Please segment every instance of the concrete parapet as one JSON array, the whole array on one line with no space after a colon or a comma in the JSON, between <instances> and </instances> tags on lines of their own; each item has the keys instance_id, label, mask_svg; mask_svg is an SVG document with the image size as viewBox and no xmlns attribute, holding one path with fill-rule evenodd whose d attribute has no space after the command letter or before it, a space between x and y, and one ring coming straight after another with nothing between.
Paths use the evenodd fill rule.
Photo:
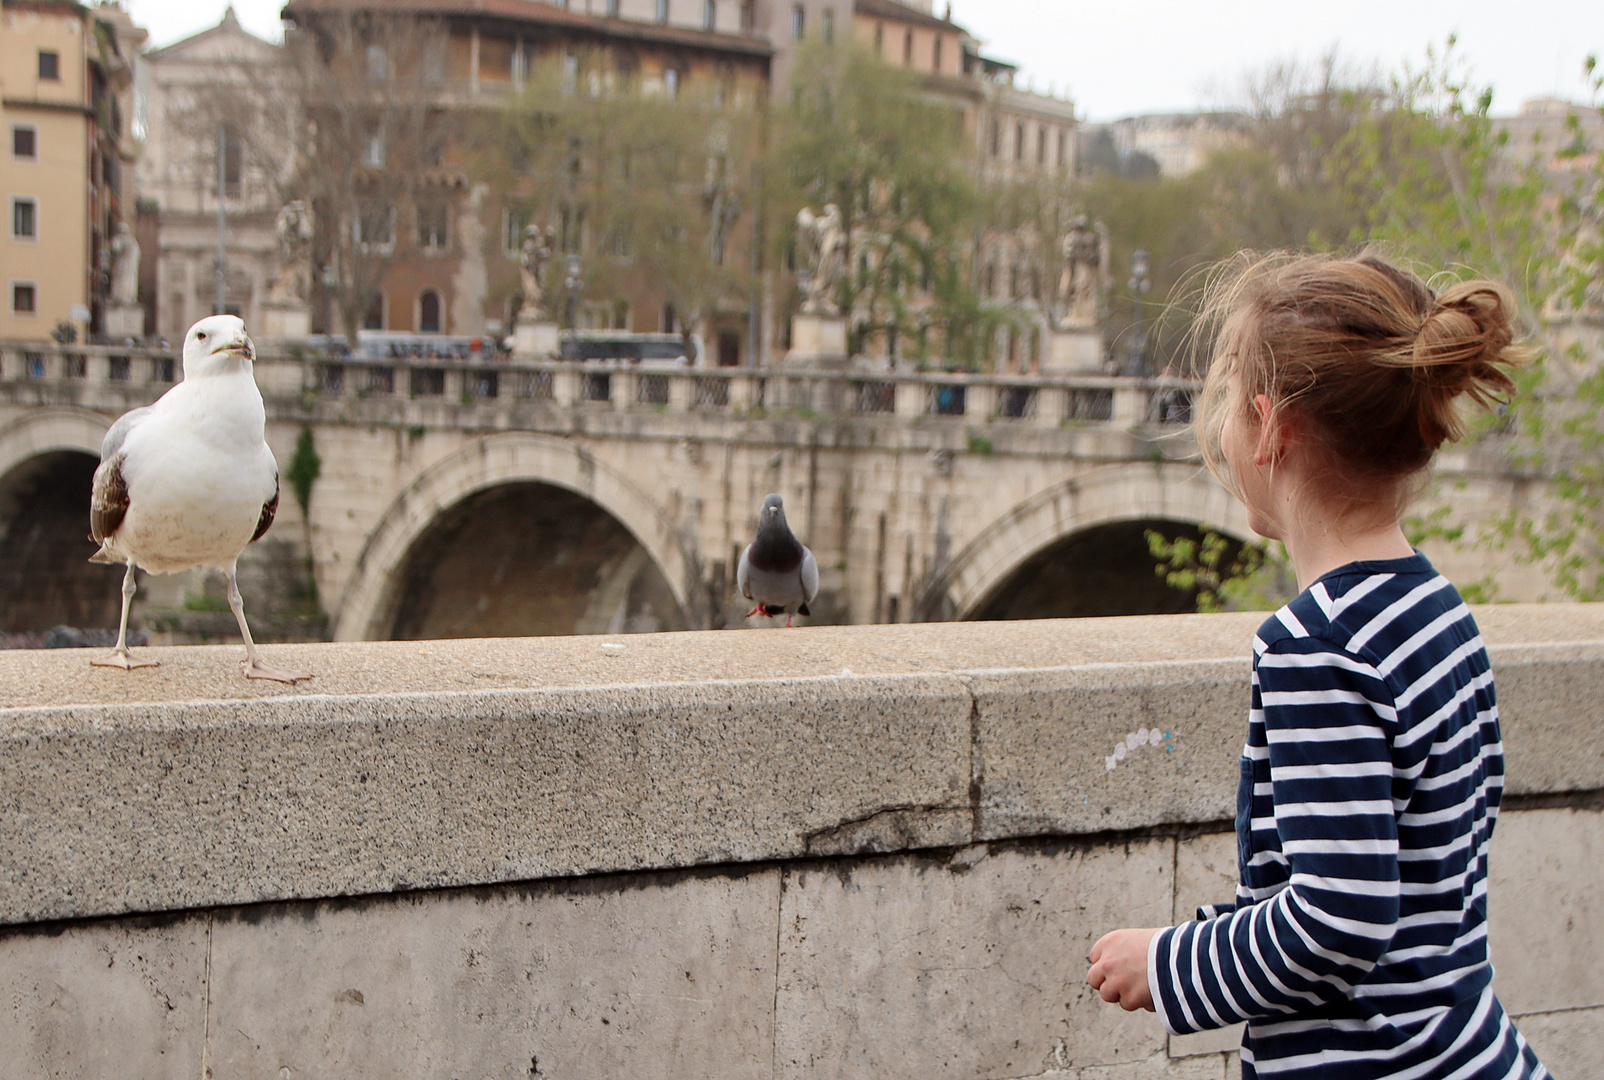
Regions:
<instances>
[{"instance_id":1,"label":"concrete parapet","mask_svg":"<svg viewBox=\"0 0 1604 1080\"><path fill-rule=\"evenodd\" d=\"M1247 701L1247 650L1258 614L1051 622L938 624L577 638L270 646L272 661L318 672L309 688L246 683L234 647L151 649L164 666L129 673L89 668L81 651L0 655L0 990L17 1006L0 1017L0 1045L19 1048L8 1076L490 1075L601 1077L646 1070L664 1076L1222 1078L1231 1070L1231 1034L1168 1039L1153 1020L1105 1007L1080 981L1088 945L1111 926L1163 924L1228 893L1236 871L1229 819ZM1604 606L1478 608L1499 681L1512 795L1493 847L1492 936L1500 992L1558 1076L1604 1071L1599 937L1604 792Z\"/></svg>"}]
</instances>

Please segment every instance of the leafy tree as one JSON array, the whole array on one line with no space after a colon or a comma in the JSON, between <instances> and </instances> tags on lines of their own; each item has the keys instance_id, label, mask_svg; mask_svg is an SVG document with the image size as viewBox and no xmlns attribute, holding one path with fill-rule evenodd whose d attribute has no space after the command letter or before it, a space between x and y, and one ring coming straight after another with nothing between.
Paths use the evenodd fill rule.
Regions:
<instances>
[{"instance_id":1,"label":"leafy tree","mask_svg":"<svg viewBox=\"0 0 1604 1080\"><path fill-rule=\"evenodd\" d=\"M1396 79L1387 95L1375 98L1332 156L1331 168L1343 177L1351 204L1365 208L1367 233L1395 252L1456 277L1489 276L1512 286L1523 319L1540 349L1540 357L1520 376L1521 392L1510 412L1485 426L1482 433L1506 436L1482 451L1501 456L1505 465L1544 477L1548 498L1536 510L1514 509L1467 529L1463 514L1436 512L1413 523L1420 536L1511 552L1519 561L1541 565L1562 594L1578 599L1604 599L1604 471L1598 459L1604 440L1604 376L1596 319L1604 257L1598 240L1604 213L1604 168L1598 148L1583 153L1582 130L1574 114L1568 122L1574 137L1554 161L1534 157L1531 148L1512 145L1490 116L1493 92L1470 79L1449 38L1446 49L1429 53L1427 66ZM1585 70L1595 102L1601 85L1592 59ZM1480 584L1484 596L1496 594L1496 579ZM1439 498L1451 504L1453 492L1439 491Z\"/></svg>"},{"instance_id":2,"label":"leafy tree","mask_svg":"<svg viewBox=\"0 0 1604 1080\"><path fill-rule=\"evenodd\" d=\"M493 189L526 210L527 219L557 229L557 266L567 252L587 255L581 299L600 301L623 295L657 291L674 310L685 335L718 309L754 303L751 233L756 201L762 117L754 97L737 94L730 83L690 82L671 93L662 83L648 84L602 50L538 65L524 92L503 111L490 115L474 134L474 167ZM553 287L561 272L548 275L548 301L561 302Z\"/></svg>"},{"instance_id":3,"label":"leafy tree","mask_svg":"<svg viewBox=\"0 0 1604 1080\"><path fill-rule=\"evenodd\" d=\"M1145 531L1150 553L1158 562L1154 570L1171 588L1195 596L1198 612L1245 611L1268 611L1277 609L1297 594L1296 582L1284 546L1265 540L1238 542L1206 528L1198 539L1184 534L1170 537L1154 530Z\"/></svg>"},{"instance_id":4,"label":"leafy tree","mask_svg":"<svg viewBox=\"0 0 1604 1080\"><path fill-rule=\"evenodd\" d=\"M873 334L885 335L896 354L911 340L918 355L941 355L963 367L977 364L996 316L974 291L971 269L980 196L975 176L973 148L967 142L958 108L932 99L916 75L888 66L858 45L814 43L799 57L789 103L776 115L769 183L770 229L779 247L790 244L797 211L804 205L837 204L848 234L848 268L837 297L843 312L852 313L854 346Z\"/></svg>"}]
</instances>

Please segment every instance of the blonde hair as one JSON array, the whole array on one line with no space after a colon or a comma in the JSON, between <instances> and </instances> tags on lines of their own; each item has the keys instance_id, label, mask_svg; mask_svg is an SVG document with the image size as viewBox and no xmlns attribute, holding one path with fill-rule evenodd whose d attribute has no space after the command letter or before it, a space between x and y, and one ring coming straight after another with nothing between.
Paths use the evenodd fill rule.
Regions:
<instances>
[{"instance_id":1,"label":"blonde hair","mask_svg":"<svg viewBox=\"0 0 1604 1080\"><path fill-rule=\"evenodd\" d=\"M1238 485L1223 457L1220 440L1233 411L1256 423L1252 402L1259 393L1268 396L1273 411L1294 419L1301 435L1313 444L1322 488L1331 495L1400 514L1438 447L1465 435L1464 402L1488 409L1515 394L1511 370L1530 359L1530 350L1515 344L1515 301L1507 287L1488 280L1458 281L1437 294L1418 276L1367 253L1356 257L1245 253L1220 266L1205 285L1202 315L1195 329L1194 348L1213 352L1194 415L1200 451L1207 466L1234 493Z\"/></svg>"}]
</instances>

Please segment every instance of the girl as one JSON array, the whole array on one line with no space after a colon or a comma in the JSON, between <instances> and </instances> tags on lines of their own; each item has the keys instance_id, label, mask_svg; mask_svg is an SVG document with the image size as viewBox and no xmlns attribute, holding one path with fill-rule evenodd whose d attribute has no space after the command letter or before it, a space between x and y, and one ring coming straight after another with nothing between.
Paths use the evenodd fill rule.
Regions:
<instances>
[{"instance_id":1,"label":"girl","mask_svg":"<svg viewBox=\"0 0 1604 1080\"><path fill-rule=\"evenodd\" d=\"M1462 400L1484 408L1515 391L1508 371L1527 357L1513 342L1513 302L1506 288L1488 281L1458 282L1438 296L1421 280L1374 257L1277 256L1244 261L1212 288L1204 319L1217 341L1196 416L1203 459L1245 504L1253 531L1284 543L1303 591L1262 625L1254 641L1251 711L1238 791L1239 884L1234 902L1199 910L1197 921L1166 929L1116 930L1093 946L1088 982L1109 1002L1157 1011L1169 1032L1181 1034L1248 1021L1240 1059L1244 1079L1537 1080L1549 1076L1492 994L1486 923L1488 846L1501 801L1503 762L1492 675L1476 624L1456 591L1406 539L1398 520L1438 445L1463 435Z\"/></svg>"}]
</instances>

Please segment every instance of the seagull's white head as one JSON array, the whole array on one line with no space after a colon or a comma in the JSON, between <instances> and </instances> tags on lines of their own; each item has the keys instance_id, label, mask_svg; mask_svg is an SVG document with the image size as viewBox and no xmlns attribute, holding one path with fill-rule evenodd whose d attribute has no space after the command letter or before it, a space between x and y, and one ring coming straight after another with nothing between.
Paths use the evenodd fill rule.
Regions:
<instances>
[{"instance_id":1,"label":"seagull's white head","mask_svg":"<svg viewBox=\"0 0 1604 1080\"><path fill-rule=\"evenodd\" d=\"M241 319L231 315L215 315L200 320L189 329L184 342L182 354L184 374L186 379L241 370L250 371L254 357L254 346Z\"/></svg>"}]
</instances>

